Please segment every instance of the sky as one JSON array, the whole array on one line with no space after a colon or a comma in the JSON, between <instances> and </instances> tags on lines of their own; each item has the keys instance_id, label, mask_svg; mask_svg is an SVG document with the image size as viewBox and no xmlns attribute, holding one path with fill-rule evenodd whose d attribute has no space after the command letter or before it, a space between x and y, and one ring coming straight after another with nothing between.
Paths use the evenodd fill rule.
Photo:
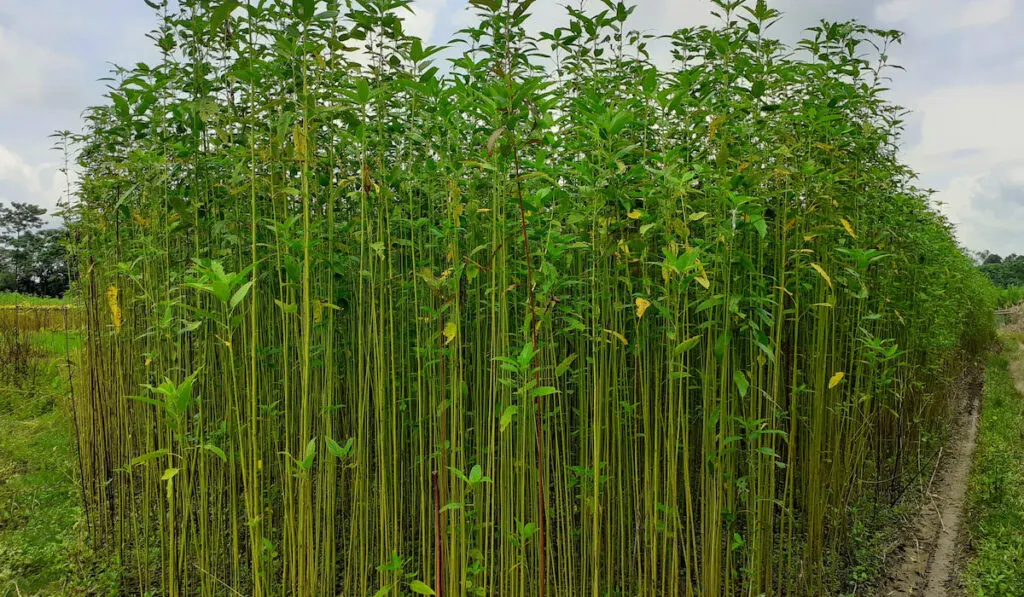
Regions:
<instances>
[{"instance_id":1,"label":"sky","mask_svg":"<svg viewBox=\"0 0 1024 597\"><path fill-rule=\"evenodd\" d=\"M772 33L787 41L796 40L803 29L823 19L838 20L856 19L870 26L905 31L904 43L890 58L907 72L895 72L889 97L911 111L902 145L904 161L920 174L920 185L935 190L934 200L955 224L961 243L969 249L1024 254L1024 35L1024 0L769 0L769 4L787 15ZM25 200L52 210L66 188L59 153L52 150L54 130L80 130L82 109L102 102L111 65L155 61L157 54L146 34L156 25L155 17L142 0L0 0L0 203ZM709 0L632 0L638 7L631 28L665 34L679 27L711 22ZM416 14L409 16L406 29L435 43L442 43L468 21L467 0L415 0ZM548 28L562 22L562 1L538 0L533 9L536 27Z\"/></svg>"}]
</instances>

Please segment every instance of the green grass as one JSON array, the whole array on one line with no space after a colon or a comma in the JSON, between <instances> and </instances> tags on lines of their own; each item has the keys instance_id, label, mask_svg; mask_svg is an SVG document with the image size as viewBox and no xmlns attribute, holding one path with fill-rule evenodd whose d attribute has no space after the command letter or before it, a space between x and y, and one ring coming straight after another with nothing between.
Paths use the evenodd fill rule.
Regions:
<instances>
[{"instance_id":1,"label":"green grass","mask_svg":"<svg viewBox=\"0 0 1024 597\"><path fill-rule=\"evenodd\" d=\"M31 335L26 339L35 349L32 353L33 365L22 375L15 377L8 372L0 381L0 597L19 595L64 595L68 585L67 580L81 551L77 544L79 535L76 523L80 518L80 500L75 478L77 465L71 420L66 411L67 373L63 357L68 343L74 351L80 340L74 336L68 342L63 334L45 332Z\"/></svg>"},{"instance_id":2,"label":"green grass","mask_svg":"<svg viewBox=\"0 0 1024 597\"><path fill-rule=\"evenodd\" d=\"M986 377L983 412L977 453L970 488L970 518L969 529L975 554L966 571L967 583L971 594L977 597L992 597L1024 594L1024 432L1024 399L1015 387L1010 365L1024 357L1019 347L1020 337L1004 336L1004 353L992 356Z\"/></svg>"},{"instance_id":3,"label":"green grass","mask_svg":"<svg viewBox=\"0 0 1024 597\"><path fill-rule=\"evenodd\" d=\"M33 296L7 292L0 292L0 306L12 306L16 305L29 307L48 306L61 306L73 303L73 301L70 297L60 298L50 298Z\"/></svg>"}]
</instances>

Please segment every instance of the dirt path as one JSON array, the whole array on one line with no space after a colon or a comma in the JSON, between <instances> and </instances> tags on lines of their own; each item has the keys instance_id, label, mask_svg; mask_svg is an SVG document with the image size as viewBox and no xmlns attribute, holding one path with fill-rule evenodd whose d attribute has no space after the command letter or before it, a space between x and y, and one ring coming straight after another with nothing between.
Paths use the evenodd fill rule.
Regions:
<instances>
[{"instance_id":1,"label":"dirt path","mask_svg":"<svg viewBox=\"0 0 1024 597\"><path fill-rule=\"evenodd\" d=\"M928 483L924 504L916 522L913 534L896 552L898 562L887 585L879 592L879 596L951 597L960 594L956 587L957 581L955 573L959 555L958 541L973 453L976 446L979 414L979 398L981 394L981 378L965 384L966 396L962 398L957 427L951 440L939 455L935 473Z\"/></svg>"}]
</instances>

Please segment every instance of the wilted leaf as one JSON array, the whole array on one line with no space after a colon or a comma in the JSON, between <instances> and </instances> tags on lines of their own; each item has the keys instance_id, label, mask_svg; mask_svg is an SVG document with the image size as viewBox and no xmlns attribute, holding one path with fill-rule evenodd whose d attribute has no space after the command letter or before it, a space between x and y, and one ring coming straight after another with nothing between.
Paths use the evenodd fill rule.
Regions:
<instances>
[{"instance_id":1,"label":"wilted leaf","mask_svg":"<svg viewBox=\"0 0 1024 597\"><path fill-rule=\"evenodd\" d=\"M116 333L120 332L122 324L122 316L118 298L119 294L119 290L117 286L110 286L107 291L107 295L108 305L111 311L112 321Z\"/></svg>"},{"instance_id":2,"label":"wilted leaf","mask_svg":"<svg viewBox=\"0 0 1024 597\"><path fill-rule=\"evenodd\" d=\"M635 299L637 317L642 319L647 309L651 306L651 302L649 300L642 298L637 298Z\"/></svg>"},{"instance_id":3,"label":"wilted leaf","mask_svg":"<svg viewBox=\"0 0 1024 597\"><path fill-rule=\"evenodd\" d=\"M836 372L831 378L828 385L829 389L833 389L841 383L845 377L845 372Z\"/></svg>"},{"instance_id":4,"label":"wilted leaf","mask_svg":"<svg viewBox=\"0 0 1024 597\"><path fill-rule=\"evenodd\" d=\"M857 237L852 226L849 221L845 219L841 219L841 223L847 232L852 238L856 239Z\"/></svg>"},{"instance_id":5,"label":"wilted leaf","mask_svg":"<svg viewBox=\"0 0 1024 597\"><path fill-rule=\"evenodd\" d=\"M444 330L445 344L449 344L457 337L458 333L458 325L454 322L449 322L445 325Z\"/></svg>"},{"instance_id":6,"label":"wilted leaf","mask_svg":"<svg viewBox=\"0 0 1024 597\"><path fill-rule=\"evenodd\" d=\"M822 267L816 263L810 263L811 267L817 271L820 275L827 283L830 288L834 287L833 286L831 279Z\"/></svg>"}]
</instances>

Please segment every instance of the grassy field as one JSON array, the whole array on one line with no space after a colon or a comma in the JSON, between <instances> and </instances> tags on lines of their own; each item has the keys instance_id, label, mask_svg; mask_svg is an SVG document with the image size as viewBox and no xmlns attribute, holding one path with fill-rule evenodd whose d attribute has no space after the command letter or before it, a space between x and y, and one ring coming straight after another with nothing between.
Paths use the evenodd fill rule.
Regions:
<instances>
[{"instance_id":1,"label":"grassy field","mask_svg":"<svg viewBox=\"0 0 1024 597\"><path fill-rule=\"evenodd\" d=\"M101 575L79 574L90 566L88 552L83 544L84 534L78 523L81 518L81 503L77 480L77 466L72 419L67 410L69 383L67 354L76 355L81 341L77 334L46 330L17 333L5 327L0 336L0 597L19 595L64 595L107 594L97 589L109 582ZM0 304L14 304L20 297L1 295ZM90 584L82 584L73 578L91 576ZM59 305L59 301L39 301L46 304Z\"/></svg>"},{"instance_id":2,"label":"grassy field","mask_svg":"<svg viewBox=\"0 0 1024 597\"><path fill-rule=\"evenodd\" d=\"M1024 334L1017 332L1005 332L1002 337L1004 350L991 358L986 377L983 411L978 449L970 489L970 534L973 558L966 571L967 583L971 594L976 597L993 597L1011 595L1024 595L1024 432L1024 396L1024 353L1021 349Z\"/></svg>"}]
</instances>

